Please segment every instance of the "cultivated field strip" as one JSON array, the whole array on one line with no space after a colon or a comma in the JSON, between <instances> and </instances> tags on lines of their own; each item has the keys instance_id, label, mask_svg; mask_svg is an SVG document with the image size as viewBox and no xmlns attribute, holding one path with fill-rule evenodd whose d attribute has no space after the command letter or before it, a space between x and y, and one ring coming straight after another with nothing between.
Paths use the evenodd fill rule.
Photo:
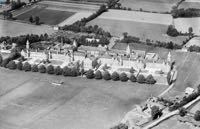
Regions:
<instances>
[{"instance_id":1,"label":"cultivated field strip","mask_svg":"<svg viewBox=\"0 0 200 129\"><path fill-rule=\"evenodd\" d=\"M97 18L100 18L114 20L131 21L140 22L151 23L156 24L169 25L172 23L172 16L168 14L159 14L151 13L153 14L142 12L129 11L115 10L109 10L108 12L104 13Z\"/></svg>"}]
</instances>

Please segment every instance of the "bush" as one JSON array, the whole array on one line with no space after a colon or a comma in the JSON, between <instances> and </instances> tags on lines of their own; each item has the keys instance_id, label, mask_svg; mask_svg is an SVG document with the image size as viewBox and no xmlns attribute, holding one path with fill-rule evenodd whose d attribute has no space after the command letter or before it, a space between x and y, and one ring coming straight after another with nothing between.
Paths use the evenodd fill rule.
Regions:
<instances>
[{"instance_id":1,"label":"bush","mask_svg":"<svg viewBox=\"0 0 200 129\"><path fill-rule=\"evenodd\" d=\"M111 80L111 76L109 72L107 71L105 71L103 75L103 79L106 80Z\"/></svg>"},{"instance_id":2,"label":"bush","mask_svg":"<svg viewBox=\"0 0 200 129\"><path fill-rule=\"evenodd\" d=\"M119 81L119 74L117 72L113 72L111 76L112 80L115 81Z\"/></svg>"},{"instance_id":3,"label":"bush","mask_svg":"<svg viewBox=\"0 0 200 129\"><path fill-rule=\"evenodd\" d=\"M38 72L38 65L35 64L33 65L31 70L33 71L31 72Z\"/></svg>"},{"instance_id":4,"label":"bush","mask_svg":"<svg viewBox=\"0 0 200 129\"><path fill-rule=\"evenodd\" d=\"M69 72L71 72L70 67L69 69L66 65L63 69L63 75L66 76L70 76L71 73Z\"/></svg>"},{"instance_id":5,"label":"bush","mask_svg":"<svg viewBox=\"0 0 200 129\"><path fill-rule=\"evenodd\" d=\"M97 67L98 64L97 59L94 59L92 62L92 67L93 69Z\"/></svg>"},{"instance_id":6,"label":"bush","mask_svg":"<svg viewBox=\"0 0 200 129\"><path fill-rule=\"evenodd\" d=\"M25 62L24 66L23 64L23 69L25 72L30 71L31 71L31 65L27 62Z\"/></svg>"},{"instance_id":7,"label":"bush","mask_svg":"<svg viewBox=\"0 0 200 129\"><path fill-rule=\"evenodd\" d=\"M89 79L93 79L94 77L94 71L90 69L90 71L89 69L86 73L86 78Z\"/></svg>"},{"instance_id":8,"label":"bush","mask_svg":"<svg viewBox=\"0 0 200 129\"><path fill-rule=\"evenodd\" d=\"M200 121L200 111L198 109L195 113L194 118L196 121Z\"/></svg>"},{"instance_id":9,"label":"bush","mask_svg":"<svg viewBox=\"0 0 200 129\"><path fill-rule=\"evenodd\" d=\"M7 65L7 69L8 68L12 70L16 69L16 67L17 67L15 62L11 60Z\"/></svg>"},{"instance_id":10,"label":"bush","mask_svg":"<svg viewBox=\"0 0 200 129\"><path fill-rule=\"evenodd\" d=\"M44 65L40 65L39 68L39 72L42 73L46 73L46 67Z\"/></svg>"},{"instance_id":11,"label":"bush","mask_svg":"<svg viewBox=\"0 0 200 129\"><path fill-rule=\"evenodd\" d=\"M141 84L146 82L146 80L144 76L145 75L140 74L137 78L137 82L140 83L141 83Z\"/></svg>"},{"instance_id":12,"label":"bush","mask_svg":"<svg viewBox=\"0 0 200 129\"><path fill-rule=\"evenodd\" d=\"M19 70L23 70L23 64L20 60L17 64L17 69Z\"/></svg>"},{"instance_id":13,"label":"bush","mask_svg":"<svg viewBox=\"0 0 200 129\"><path fill-rule=\"evenodd\" d=\"M147 76L146 81L147 84L155 84L156 82L156 81L152 75L151 74Z\"/></svg>"},{"instance_id":14,"label":"bush","mask_svg":"<svg viewBox=\"0 0 200 129\"><path fill-rule=\"evenodd\" d=\"M50 74L54 74L54 66L50 65L48 65L47 68L47 73Z\"/></svg>"},{"instance_id":15,"label":"bush","mask_svg":"<svg viewBox=\"0 0 200 129\"><path fill-rule=\"evenodd\" d=\"M158 106L155 106L151 107L151 112L152 120L154 120L158 118L162 115L162 111L160 110Z\"/></svg>"},{"instance_id":16,"label":"bush","mask_svg":"<svg viewBox=\"0 0 200 129\"><path fill-rule=\"evenodd\" d=\"M120 79L123 83L124 82L128 81L128 78L126 73L121 73L120 75Z\"/></svg>"},{"instance_id":17,"label":"bush","mask_svg":"<svg viewBox=\"0 0 200 129\"><path fill-rule=\"evenodd\" d=\"M130 79L131 82L137 82L137 79L134 74L131 74Z\"/></svg>"},{"instance_id":18,"label":"bush","mask_svg":"<svg viewBox=\"0 0 200 129\"><path fill-rule=\"evenodd\" d=\"M54 71L55 75L62 75L62 71L63 72L61 67L59 66L57 66Z\"/></svg>"},{"instance_id":19,"label":"bush","mask_svg":"<svg viewBox=\"0 0 200 129\"><path fill-rule=\"evenodd\" d=\"M1 66L7 68L7 64L11 61L9 60L11 59L7 58L3 60Z\"/></svg>"},{"instance_id":20,"label":"bush","mask_svg":"<svg viewBox=\"0 0 200 129\"><path fill-rule=\"evenodd\" d=\"M97 70L99 71L96 71L95 75L95 79L99 80L102 79L102 75L101 71Z\"/></svg>"},{"instance_id":21,"label":"bush","mask_svg":"<svg viewBox=\"0 0 200 129\"><path fill-rule=\"evenodd\" d=\"M174 37L178 36L179 34L179 33L176 28L172 25L169 25L167 32L167 35Z\"/></svg>"}]
</instances>

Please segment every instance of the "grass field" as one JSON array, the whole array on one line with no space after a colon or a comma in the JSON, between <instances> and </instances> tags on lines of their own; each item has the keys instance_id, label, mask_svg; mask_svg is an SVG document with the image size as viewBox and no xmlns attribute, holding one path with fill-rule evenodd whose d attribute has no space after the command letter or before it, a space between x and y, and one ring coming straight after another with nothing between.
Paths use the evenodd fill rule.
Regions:
<instances>
[{"instance_id":1,"label":"grass field","mask_svg":"<svg viewBox=\"0 0 200 129\"><path fill-rule=\"evenodd\" d=\"M200 9L200 1L196 0L197 1L193 0L195 1L186 0L184 3L183 1L179 7L180 8L185 8L185 9L189 8L193 8Z\"/></svg>"},{"instance_id":2,"label":"grass field","mask_svg":"<svg viewBox=\"0 0 200 129\"><path fill-rule=\"evenodd\" d=\"M13 21L1 20L0 21L0 36L16 36L28 34L42 34L46 33L51 34L55 31L50 27L45 25L37 26L29 24L21 23Z\"/></svg>"},{"instance_id":3,"label":"grass field","mask_svg":"<svg viewBox=\"0 0 200 129\"><path fill-rule=\"evenodd\" d=\"M167 25L155 24L140 22L129 21L115 20L99 18L96 19L88 23L90 24L87 25L97 25L101 27L105 30L110 32L112 35L117 36L123 36L121 35L125 32L128 32L129 35L140 37L141 41L146 41L147 37L148 38L155 41L162 41L167 42L172 41L177 44L182 44L182 40L183 42L185 39L185 37L175 37L175 38L167 36L166 33L168 27Z\"/></svg>"},{"instance_id":4,"label":"grass field","mask_svg":"<svg viewBox=\"0 0 200 129\"><path fill-rule=\"evenodd\" d=\"M144 101L151 95L157 95L163 91L167 86L155 85L151 86L147 85L142 85L135 83L127 83L108 81L104 81L88 80L84 78L76 78L57 76L50 76L46 74L33 73L29 72L28 73L8 70L4 69L0 69L0 77L1 81L0 90L1 91L0 98L0 128L5 129L19 129L23 128L34 129L62 129L66 128L79 129L107 129L120 121L124 116L126 112L133 108L134 104L139 104ZM65 83L61 86L54 86L49 83L57 80L61 80Z\"/></svg>"},{"instance_id":5,"label":"grass field","mask_svg":"<svg viewBox=\"0 0 200 129\"><path fill-rule=\"evenodd\" d=\"M121 3L123 7L127 7L131 8L135 10L140 10L140 8L143 10L147 11L164 12L170 12L173 5L174 5L181 0L120 0Z\"/></svg>"},{"instance_id":6,"label":"grass field","mask_svg":"<svg viewBox=\"0 0 200 129\"><path fill-rule=\"evenodd\" d=\"M29 22L29 17L31 16L35 17L36 16L40 17L40 22L45 24L52 25L56 25L63 21L74 14L75 14L74 12L62 11L56 10L52 10L42 7L38 7L40 6L36 7L16 17L19 20L21 20Z\"/></svg>"}]
</instances>

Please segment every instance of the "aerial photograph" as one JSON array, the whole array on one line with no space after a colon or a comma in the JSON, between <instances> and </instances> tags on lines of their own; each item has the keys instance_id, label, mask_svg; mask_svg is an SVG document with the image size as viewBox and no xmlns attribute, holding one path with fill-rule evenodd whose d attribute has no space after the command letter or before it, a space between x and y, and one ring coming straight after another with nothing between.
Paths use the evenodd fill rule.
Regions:
<instances>
[{"instance_id":1,"label":"aerial photograph","mask_svg":"<svg viewBox=\"0 0 200 129\"><path fill-rule=\"evenodd\" d=\"M0 129L200 129L200 0L0 0Z\"/></svg>"}]
</instances>

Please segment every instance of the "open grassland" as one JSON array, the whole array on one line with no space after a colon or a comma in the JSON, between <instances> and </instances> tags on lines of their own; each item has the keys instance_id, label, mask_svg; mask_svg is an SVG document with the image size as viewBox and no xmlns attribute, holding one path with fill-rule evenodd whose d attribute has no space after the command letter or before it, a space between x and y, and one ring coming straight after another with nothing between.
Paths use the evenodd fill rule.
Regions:
<instances>
[{"instance_id":1,"label":"open grassland","mask_svg":"<svg viewBox=\"0 0 200 129\"><path fill-rule=\"evenodd\" d=\"M125 7L131 8L135 10L139 10L141 9L146 11L157 12L170 12L172 8L172 6L176 4L176 3L180 1L181 0L120 0L120 2L124 8Z\"/></svg>"},{"instance_id":2,"label":"open grassland","mask_svg":"<svg viewBox=\"0 0 200 129\"><path fill-rule=\"evenodd\" d=\"M179 7L180 8L185 8L183 9L192 8L200 9L200 1L198 0L185 0L187 1L182 2Z\"/></svg>"},{"instance_id":3,"label":"open grassland","mask_svg":"<svg viewBox=\"0 0 200 129\"><path fill-rule=\"evenodd\" d=\"M0 36L16 36L28 34L45 34L43 33L51 34L55 31L50 27L46 25L37 26L35 25L28 24L16 22L14 21L0 20Z\"/></svg>"},{"instance_id":4,"label":"open grassland","mask_svg":"<svg viewBox=\"0 0 200 129\"><path fill-rule=\"evenodd\" d=\"M75 14L74 12L62 11L58 10L54 10L48 9L44 7L38 7L40 6L36 7L26 12L21 14L16 17L19 20L21 20L29 22L29 17L32 16L34 17L37 16L40 18L40 22L45 24L52 25L56 25L68 18L74 14Z\"/></svg>"},{"instance_id":5,"label":"open grassland","mask_svg":"<svg viewBox=\"0 0 200 129\"><path fill-rule=\"evenodd\" d=\"M177 30L183 32L183 33L188 32L188 28L191 27L193 28L193 33L197 34L195 35L200 35L200 18L196 17L198 18L179 18L175 19L175 26Z\"/></svg>"},{"instance_id":6,"label":"open grassland","mask_svg":"<svg viewBox=\"0 0 200 129\"><path fill-rule=\"evenodd\" d=\"M12 71L5 69L0 69L0 77L1 81L0 90L5 89L1 91L0 100L0 128L5 129L19 129L23 128L34 129L65 129L63 128L71 129L107 129L120 121L124 116L126 112L133 108L134 104L139 104L144 101L151 95L157 95L163 91L166 87L161 85L142 85L135 83L127 83L107 81L88 80L84 78L77 78L57 76L28 72L28 73L16 71ZM50 83L59 80L64 81L63 86L55 86Z\"/></svg>"}]
</instances>

